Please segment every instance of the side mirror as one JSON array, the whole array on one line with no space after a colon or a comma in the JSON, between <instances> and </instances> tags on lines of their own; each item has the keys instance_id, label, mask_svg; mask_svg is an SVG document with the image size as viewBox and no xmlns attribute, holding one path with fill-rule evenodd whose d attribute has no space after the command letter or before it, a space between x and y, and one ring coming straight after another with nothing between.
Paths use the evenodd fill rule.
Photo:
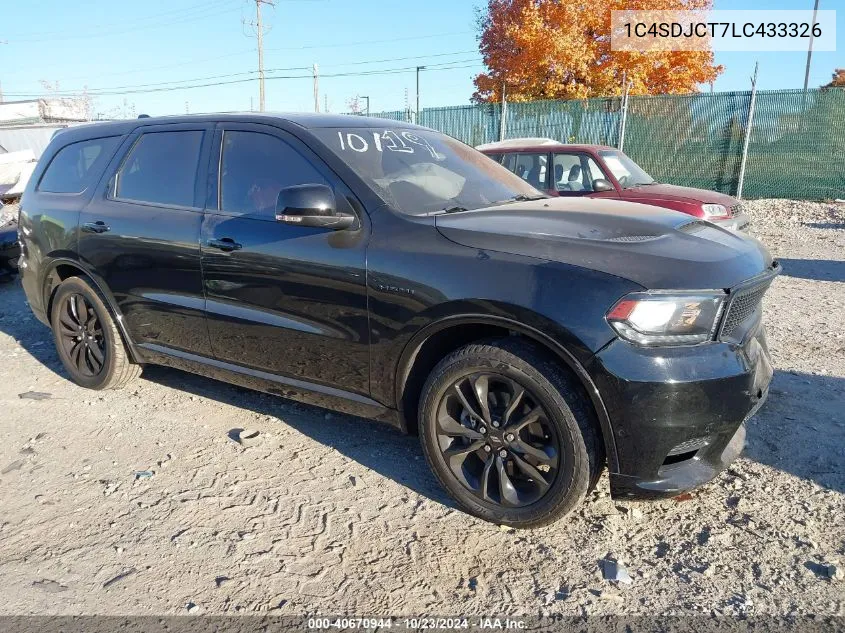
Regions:
<instances>
[{"instance_id":1,"label":"side mirror","mask_svg":"<svg viewBox=\"0 0 845 633\"><path fill-rule=\"evenodd\" d=\"M350 214L338 214L334 193L330 187L320 184L306 184L283 188L278 194L276 206L276 220L282 223L299 226L340 230L348 228L354 225L356 217Z\"/></svg>"},{"instance_id":2,"label":"side mirror","mask_svg":"<svg viewBox=\"0 0 845 633\"><path fill-rule=\"evenodd\" d=\"M596 192L614 191L614 188L611 182L607 180L602 178L598 178L593 181L593 191Z\"/></svg>"}]
</instances>

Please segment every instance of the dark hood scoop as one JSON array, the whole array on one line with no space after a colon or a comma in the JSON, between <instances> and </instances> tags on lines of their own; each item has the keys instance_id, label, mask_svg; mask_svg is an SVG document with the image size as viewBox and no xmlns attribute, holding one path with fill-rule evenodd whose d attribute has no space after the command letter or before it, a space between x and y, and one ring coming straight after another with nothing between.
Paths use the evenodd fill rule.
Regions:
<instances>
[{"instance_id":1,"label":"dark hood scoop","mask_svg":"<svg viewBox=\"0 0 845 633\"><path fill-rule=\"evenodd\" d=\"M567 199L560 198L520 203L435 217L437 229L449 240L474 248L511 253L593 269L631 280L649 289L709 289L728 288L761 272L771 265L771 257L758 241L693 218L688 215L653 206L598 199Z\"/></svg>"}]
</instances>

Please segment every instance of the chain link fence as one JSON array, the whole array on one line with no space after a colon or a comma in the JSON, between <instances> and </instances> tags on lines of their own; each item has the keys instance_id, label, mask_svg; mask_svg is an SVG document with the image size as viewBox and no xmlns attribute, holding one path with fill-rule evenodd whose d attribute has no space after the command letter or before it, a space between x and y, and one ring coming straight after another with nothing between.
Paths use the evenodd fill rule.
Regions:
<instances>
[{"instance_id":1,"label":"chain link fence","mask_svg":"<svg viewBox=\"0 0 845 633\"><path fill-rule=\"evenodd\" d=\"M750 135L743 194L744 198L775 197L798 199L845 199L845 89L758 91ZM670 96L629 97L623 150L659 181L714 190L736 195L751 96L751 91ZM619 147L623 112L621 97L584 100L511 103L505 105L504 138L547 137L569 143L599 144ZM436 129L472 145L500 140L503 128L501 103L422 109L418 124ZM413 114L409 110L372 114L399 121L413 121Z\"/></svg>"}]
</instances>

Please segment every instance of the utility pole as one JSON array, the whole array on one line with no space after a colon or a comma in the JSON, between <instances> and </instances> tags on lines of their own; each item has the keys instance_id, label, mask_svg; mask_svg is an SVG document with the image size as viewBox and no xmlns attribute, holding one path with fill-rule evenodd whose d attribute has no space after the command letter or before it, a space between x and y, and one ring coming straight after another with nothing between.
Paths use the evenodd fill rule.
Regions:
<instances>
[{"instance_id":1,"label":"utility pole","mask_svg":"<svg viewBox=\"0 0 845 633\"><path fill-rule=\"evenodd\" d=\"M320 112L319 103L319 83L318 66L315 62L313 65L313 85L314 107L314 112L318 113Z\"/></svg>"},{"instance_id":2,"label":"utility pole","mask_svg":"<svg viewBox=\"0 0 845 633\"><path fill-rule=\"evenodd\" d=\"M756 99L758 75L759 63L755 61L755 67L754 74L751 80L752 87L744 137L739 176L736 198L741 201L744 182L748 152L750 142Z\"/></svg>"},{"instance_id":3,"label":"utility pole","mask_svg":"<svg viewBox=\"0 0 845 633\"><path fill-rule=\"evenodd\" d=\"M0 103L3 103L3 99L2 86L0 86ZM8 41L4 40L0 40L0 44L8 44Z\"/></svg>"},{"instance_id":4,"label":"utility pole","mask_svg":"<svg viewBox=\"0 0 845 633\"><path fill-rule=\"evenodd\" d=\"M620 124L618 146L619 152L623 151L627 119L630 83L625 83L621 104L621 109ZM623 81L626 81L626 74L623 72Z\"/></svg>"},{"instance_id":5,"label":"utility pole","mask_svg":"<svg viewBox=\"0 0 845 633\"><path fill-rule=\"evenodd\" d=\"M813 28L815 27L818 8L819 4L819 0L815 0L809 41L807 60L804 83L804 91L806 92L808 88L809 77L811 64L813 41Z\"/></svg>"},{"instance_id":6,"label":"utility pole","mask_svg":"<svg viewBox=\"0 0 845 633\"><path fill-rule=\"evenodd\" d=\"M264 4L275 8L275 0L254 0L256 5L256 21L248 23L244 22L244 24L253 27L257 38L258 63L259 85L259 111L265 111L265 79L264 68L263 43L264 27L262 21L261 6Z\"/></svg>"},{"instance_id":7,"label":"utility pole","mask_svg":"<svg viewBox=\"0 0 845 633\"><path fill-rule=\"evenodd\" d=\"M506 83L503 79L502 86L502 96L500 116L500 121L499 140L501 141L505 140L506 134L507 101L506 100Z\"/></svg>"},{"instance_id":8,"label":"utility pole","mask_svg":"<svg viewBox=\"0 0 845 633\"><path fill-rule=\"evenodd\" d=\"M419 124L420 106L420 71L425 69L425 66L416 66L416 104L415 123Z\"/></svg>"},{"instance_id":9,"label":"utility pole","mask_svg":"<svg viewBox=\"0 0 845 633\"><path fill-rule=\"evenodd\" d=\"M329 112L329 108L328 97L327 93L325 94L324 95L324 112L328 113Z\"/></svg>"}]
</instances>

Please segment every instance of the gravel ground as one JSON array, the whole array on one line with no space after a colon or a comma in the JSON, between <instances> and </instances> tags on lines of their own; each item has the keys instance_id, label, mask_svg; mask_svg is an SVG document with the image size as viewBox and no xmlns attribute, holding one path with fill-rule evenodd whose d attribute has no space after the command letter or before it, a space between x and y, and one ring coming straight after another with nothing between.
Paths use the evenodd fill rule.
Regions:
<instances>
[{"instance_id":1,"label":"gravel ground","mask_svg":"<svg viewBox=\"0 0 845 633\"><path fill-rule=\"evenodd\" d=\"M840 316L845 308L845 205L766 200L749 203L755 231L784 263L785 274L776 281L765 303L776 373L769 402L748 427L748 449L733 467L704 488L673 501L616 504L608 497L606 477L580 510L548 528L517 532L482 522L457 510L429 474L416 441L386 427L248 391L173 370L151 367L129 389L107 393L87 392L66 380L46 329L31 316L17 284L0 288L0 614L142 614L227 613L401 615L691 613L742 615L779 614L845 615L845 459L845 342ZM602 579L603 559L621 560L631 577L630 585ZM228 438L232 429L257 429L259 441L246 448Z\"/></svg>"}]
</instances>

